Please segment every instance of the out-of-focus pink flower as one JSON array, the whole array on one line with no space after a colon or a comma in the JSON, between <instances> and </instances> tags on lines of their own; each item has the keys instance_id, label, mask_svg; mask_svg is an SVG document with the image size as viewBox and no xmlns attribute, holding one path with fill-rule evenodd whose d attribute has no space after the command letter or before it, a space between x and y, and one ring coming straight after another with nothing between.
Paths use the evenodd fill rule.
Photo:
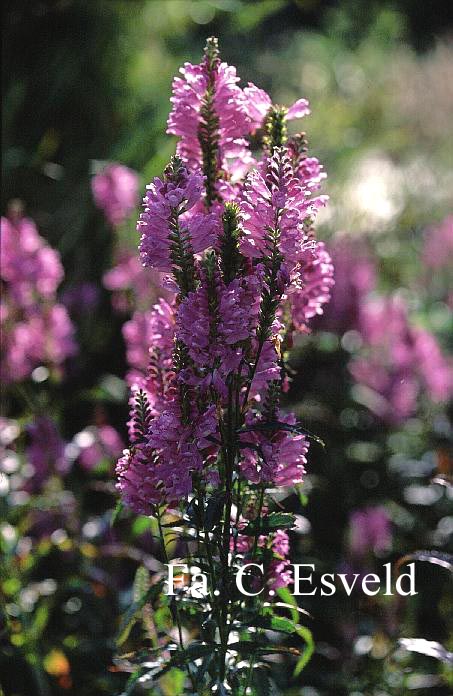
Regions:
<instances>
[{"instance_id":1,"label":"out-of-focus pink flower","mask_svg":"<svg viewBox=\"0 0 453 696\"><path fill-rule=\"evenodd\" d=\"M138 196L139 178L137 173L125 166L118 163L111 163L105 167L102 171L94 176L92 180L92 190L94 199L97 206L103 211L106 218L112 226L120 226L138 205Z\"/></svg>"},{"instance_id":2,"label":"out-of-focus pink flower","mask_svg":"<svg viewBox=\"0 0 453 696\"><path fill-rule=\"evenodd\" d=\"M368 554L373 553L378 555L389 551L392 541L392 534L391 521L385 508L380 506L356 510L350 515L349 522L349 549L352 555L359 559L364 559Z\"/></svg>"},{"instance_id":3,"label":"out-of-focus pink flower","mask_svg":"<svg viewBox=\"0 0 453 696\"><path fill-rule=\"evenodd\" d=\"M453 267L453 215L450 215L439 225L429 228L425 234L425 240L422 255L423 263L430 268L440 269L447 267Z\"/></svg>"},{"instance_id":4,"label":"out-of-focus pink flower","mask_svg":"<svg viewBox=\"0 0 453 696\"><path fill-rule=\"evenodd\" d=\"M52 473L56 473L60 475L67 473L69 464L65 456L65 443L60 436L54 421L46 416L37 416L33 422L27 426L27 430L30 441L25 453L27 462L33 469L32 474L26 481L25 489L36 492L40 490L42 486Z\"/></svg>"},{"instance_id":5,"label":"out-of-focus pink flower","mask_svg":"<svg viewBox=\"0 0 453 696\"><path fill-rule=\"evenodd\" d=\"M103 275L103 285L112 292L112 305L117 312L125 313L137 310L144 310L155 303L160 296L167 298L172 294L162 287L163 277L161 273L150 268L146 268L141 264L136 252L125 249L119 252L115 265Z\"/></svg>"},{"instance_id":6,"label":"out-of-focus pink flower","mask_svg":"<svg viewBox=\"0 0 453 696\"><path fill-rule=\"evenodd\" d=\"M364 344L362 351L350 362L350 371L357 382L371 390L367 403L372 411L385 420L395 423L400 422L411 415L415 409L418 396L424 392L433 402L444 402L451 398L453 391L453 365L444 357L434 336L428 332L412 326L409 320L406 305L399 296L386 297L367 301L361 308L359 325Z\"/></svg>"},{"instance_id":7,"label":"out-of-focus pink flower","mask_svg":"<svg viewBox=\"0 0 453 696\"><path fill-rule=\"evenodd\" d=\"M124 448L124 444L118 432L111 425L105 424L106 425L88 427L76 436L75 440L80 450L79 455L79 461L82 467L88 470L92 469L100 463L104 459L118 459Z\"/></svg>"},{"instance_id":8,"label":"out-of-focus pink flower","mask_svg":"<svg viewBox=\"0 0 453 696\"><path fill-rule=\"evenodd\" d=\"M99 287L95 283L87 282L78 283L67 288L61 295L61 302L71 314L80 315L92 312L98 305L100 297Z\"/></svg>"},{"instance_id":9,"label":"out-of-focus pink flower","mask_svg":"<svg viewBox=\"0 0 453 696\"><path fill-rule=\"evenodd\" d=\"M17 218L12 222L3 218L1 230L1 277L4 284L1 306L1 325L2 359L0 365L0 376L4 383L16 382L27 378L37 366L43 363L52 367L60 367L68 356L75 355L77 348L74 338L74 329L65 307L56 302L55 294L57 287L63 276L63 271L58 253L49 247L39 235L33 222L25 218Z\"/></svg>"},{"instance_id":10,"label":"out-of-focus pink flower","mask_svg":"<svg viewBox=\"0 0 453 696\"><path fill-rule=\"evenodd\" d=\"M366 301L368 294L376 287L376 273L375 264L366 245L362 240L345 235L341 235L333 240L328 247L333 260L335 284L331 291L331 299L323 313L323 317L315 324L319 328L341 334L347 331L358 329L360 318L360 307Z\"/></svg>"},{"instance_id":11,"label":"out-of-focus pink flower","mask_svg":"<svg viewBox=\"0 0 453 696\"><path fill-rule=\"evenodd\" d=\"M9 219L1 217L1 253L0 278L8 284L8 293L13 301L23 306L31 305L38 299L53 299L57 288L63 279L64 273L58 253L47 245L44 240L39 234L33 221L28 218L19 218L13 223Z\"/></svg>"}]
</instances>

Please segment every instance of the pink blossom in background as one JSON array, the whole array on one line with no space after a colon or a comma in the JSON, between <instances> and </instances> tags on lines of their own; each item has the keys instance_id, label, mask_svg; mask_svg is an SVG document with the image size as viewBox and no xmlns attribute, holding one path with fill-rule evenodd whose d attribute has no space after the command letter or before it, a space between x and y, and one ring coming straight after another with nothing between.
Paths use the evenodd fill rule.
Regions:
<instances>
[{"instance_id":1,"label":"pink blossom in background","mask_svg":"<svg viewBox=\"0 0 453 696\"><path fill-rule=\"evenodd\" d=\"M86 281L84 282L76 283L65 289L61 296L61 302L71 314L78 315L93 312L99 304L100 296L100 291L98 286L93 282Z\"/></svg>"},{"instance_id":2,"label":"pink blossom in background","mask_svg":"<svg viewBox=\"0 0 453 696\"><path fill-rule=\"evenodd\" d=\"M58 252L49 247L40 235L33 221L28 218L19 218L14 223L2 216L1 221L1 258L0 277L7 284L8 292L13 300L22 306L33 304L36 298L53 299L56 291L64 276L64 272Z\"/></svg>"},{"instance_id":3,"label":"pink blossom in background","mask_svg":"<svg viewBox=\"0 0 453 696\"><path fill-rule=\"evenodd\" d=\"M92 182L92 192L96 205L103 211L106 218L112 226L118 226L122 224L138 205L138 198L139 178L136 172L121 164L117 163L112 163L107 165L104 169L93 177Z\"/></svg>"},{"instance_id":4,"label":"pink blossom in background","mask_svg":"<svg viewBox=\"0 0 453 696\"><path fill-rule=\"evenodd\" d=\"M381 554L389 551L392 543L392 528L390 518L385 508L381 506L375 507L367 507L359 510L355 510L350 516L349 521L349 549L351 554L358 559L363 559L368 553L377 554Z\"/></svg>"},{"instance_id":5,"label":"pink blossom in background","mask_svg":"<svg viewBox=\"0 0 453 696\"><path fill-rule=\"evenodd\" d=\"M331 291L331 299L321 318L317 321L316 326L323 330L331 331L341 335L350 330L357 330L359 325L361 305L365 302L368 295L376 286L376 271L375 262L366 244L362 239L340 234L329 243L329 252L335 268L335 284Z\"/></svg>"},{"instance_id":6,"label":"pink blossom in background","mask_svg":"<svg viewBox=\"0 0 453 696\"><path fill-rule=\"evenodd\" d=\"M369 406L378 416L392 423L398 423L411 415L416 407L418 397L424 394L434 402L446 402L453 396L453 364L443 354L435 338L430 332L411 326L405 302L399 296L369 300L360 308L359 329L364 341L363 349L350 363L350 370L355 380L371 390Z\"/></svg>"},{"instance_id":7,"label":"pink blossom in background","mask_svg":"<svg viewBox=\"0 0 453 696\"><path fill-rule=\"evenodd\" d=\"M106 424L98 426L91 426L76 435L74 439L79 449L79 454L78 458L81 465L84 469L89 470L93 469L104 459L110 460L118 458L124 449L124 444L120 435L111 425Z\"/></svg>"},{"instance_id":8,"label":"pink blossom in background","mask_svg":"<svg viewBox=\"0 0 453 696\"><path fill-rule=\"evenodd\" d=\"M26 449L25 454L27 463L31 465L32 469L31 476L26 480L25 489L34 492L39 491L44 483L52 473L59 475L63 475L67 473L69 467L69 463L65 456L65 443L59 435L56 425L53 420L46 416L37 416L32 423L27 426L27 431L30 442Z\"/></svg>"},{"instance_id":9,"label":"pink blossom in background","mask_svg":"<svg viewBox=\"0 0 453 696\"><path fill-rule=\"evenodd\" d=\"M157 301L159 295L167 298L172 294L162 287L163 277L161 273L150 268L145 268L141 263L135 251L120 249L114 266L103 275L103 285L112 292L112 305L117 312L126 313L139 309L146 309Z\"/></svg>"},{"instance_id":10,"label":"pink blossom in background","mask_svg":"<svg viewBox=\"0 0 453 696\"><path fill-rule=\"evenodd\" d=\"M56 290L63 277L63 270L58 253L49 247L38 233L32 220L19 217L12 222L2 217L1 230L1 277L4 284L1 306L1 324L2 359L0 365L0 377L5 384L27 379L38 365L44 364L52 368L60 368L67 358L76 354L75 331L65 307L56 301Z\"/></svg>"},{"instance_id":11,"label":"pink blossom in background","mask_svg":"<svg viewBox=\"0 0 453 696\"><path fill-rule=\"evenodd\" d=\"M449 215L443 222L436 226L430 228L426 231L422 255L423 263L430 268L439 269L449 267L453 268L453 215Z\"/></svg>"}]
</instances>

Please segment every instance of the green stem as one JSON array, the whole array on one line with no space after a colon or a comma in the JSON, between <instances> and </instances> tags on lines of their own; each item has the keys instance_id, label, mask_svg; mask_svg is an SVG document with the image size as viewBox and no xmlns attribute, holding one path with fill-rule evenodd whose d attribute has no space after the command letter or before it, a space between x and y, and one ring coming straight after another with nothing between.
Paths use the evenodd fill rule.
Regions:
<instances>
[{"instance_id":1,"label":"green stem","mask_svg":"<svg viewBox=\"0 0 453 696\"><path fill-rule=\"evenodd\" d=\"M169 560L166 548L164 534L161 521L161 514L159 508L157 511L157 519L161 542L163 558L166 565L168 566ZM184 652L184 645L182 631L182 626L176 597L174 598L175 614L178 631L180 650ZM196 693L197 687L190 669L189 664L185 662L186 670L194 691Z\"/></svg>"}]
</instances>

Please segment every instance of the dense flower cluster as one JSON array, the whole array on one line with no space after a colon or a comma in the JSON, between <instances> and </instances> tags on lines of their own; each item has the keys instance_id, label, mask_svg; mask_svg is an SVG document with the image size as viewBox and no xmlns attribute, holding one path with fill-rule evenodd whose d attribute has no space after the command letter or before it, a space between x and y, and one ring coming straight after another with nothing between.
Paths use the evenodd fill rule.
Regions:
<instances>
[{"instance_id":1,"label":"dense flower cluster","mask_svg":"<svg viewBox=\"0 0 453 696\"><path fill-rule=\"evenodd\" d=\"M1 265L2 297L0 309L2 332L2 359L0 367L1 379L6 383L21 381L29 377L34 369L43 363L51 367L60 367L68 357L76 352L74 330L65 307L56 301L56 290L63 278L63 270L58 253L47 245L39 234L32 220L21 216L1 219Z\"/></svg>"},{"instance_id":2,"label":"dense flower cluster","mask_svg":"<svg viewBox=\"0 0 453 696\"><path fill-rule=\"evenodd\" d=\"M174 83L168 131L180 137L176 153L163 175L148 186L138 226L141 258L145 267L172 275L164 284L175 293L173 302L162 300L150 310L136 313L124 328L130 372L127 380L132 390L131 446L118 464L119 487L126 502L138 512L151 511L153 504L175 504L191 494L195 478L208 487L225 478L228 457L238 458L240 474L251 484L290 486L302 481L308 445L294 415L280 412L278 401L285 377L280 348L285 335L295 330L306 331L309 322L329 300L334 268L325 246L314 237L313 222L326 197L316 194L324 175L316 158L308 158L304 136L287 137L285 121L309 114L307 101L301 99L289 109L273 106L269 96L251 84L242 91L234 69L220 62L215 41L210 41L201 65L186 64ZM262 133L261 160L249 171L257 158L247 137L260 129Z\"/></svg>"}]
</instances>

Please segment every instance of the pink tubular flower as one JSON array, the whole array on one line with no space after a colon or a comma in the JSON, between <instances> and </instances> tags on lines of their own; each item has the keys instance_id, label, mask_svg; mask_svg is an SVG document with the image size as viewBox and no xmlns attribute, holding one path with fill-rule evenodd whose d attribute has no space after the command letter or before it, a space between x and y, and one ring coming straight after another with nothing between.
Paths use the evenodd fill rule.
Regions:
<instances>
[{"instance_id":1,"label":"pink tubular flower","mask_svg":"<svg viewBox=\"0 0 453 696\"><path fill-rule=\"evenodd\" d=\"M105 167L103 171L95 175L92 180L92 190L94 199L96 204L104 213L109 223L113 226L120 226L138 205L138 193L139 179L137 173L123 165L116 163L111 163Z\"/></svg>"},{"instance_id":2,"label":"pink tubular flower","mask_svg":"<svg viewBox=\"0 0 453 696\"><path fill-rule=\"evenodd\" d=\"M261 422L258 418L257 422L250 417L247 425L250 429L255 425L259 428L255 431L251 430L243 436L244 445L243 458L241 462L241 469L244 476L253 483L267 482L279 486L292 486L302 481L305 472L306 456L309 444L303 434L289 432L285 430L276 430L270 433L259 429ZM278 411L278 419L281 423L295 425L297 421L294 414L284 414ZM248 449L245 444L249 442L254 444L254 449Z\"/></svg>"},{"instance_id":3,"label":"pink tubular flower","mask_svg":"<svg viewBox=\"0 0 453 696\"><path fill-rule=\"evenodd\" d=\"M149 312L135 312L131 320L125 323L123 327L123 334L126 345L126 355L130 369L126 379L133 392L132 402L134 398L134 392L139 388L145 391L153 414L159 414L164 407L165 398L172 386L174 374L172 368L172 355L174 347L175 325L174 309L162 298Z\"/></svg>"},{"instance_id":4,"label":"pink tubular flower","mask_svg":"<svg viewBox=\"0 0 453 696\"><path fill-rule=\"evenodd\" d=\"M177 170L175 174L170 174L163 180L156 177L153 183L147 187L148 191L144 199L144 210L137 225L137 231L141 233L140 252L143 264L161 271L171 272L174 262L172 256L176 243L189 248L191 253L200 253L213 244L217 220L213 214L194 213L187 214L201 198L204 178L199 174L191 174L185 166L176 164ZM174 235L179 236L179 243L173 239Z\"/></svg>"},{"instance_id":5,"label":"pink tubular flower","mask_svg":"<svg viewBox=\"0 0 453 696\"><path fill-rule=\"evenodd\" d=\"M293 324L297 330L302 331L306 330L309 320L318 315L322 315L324 305L329 302L331 295L331 290L335 283L334 278L334 268L329 254L323 242L317 242L314 249L307 249L304 254L304 259L301 263L301 287L290 294Z\"/></svg>"},{"instance_id":6,"label":"pink tubular flower","mask_svg":"<svg viewBox=\"0 0 453 696\"><path fill-rule=\"evenodd\" d=\"M181 304L178 312L176 337L186 345L198 378L193 373L193 369L182 375L183 379L188 379L190 384L198 383L206 388L212 384L222 393L226 392L225 382L227 375L238 367L244 355L243 343L252 336L257 323L259 307L259 280L255 275L235 279L226 285L218 278L214 288L208 289L206 276L199 288L188 295ZM214 293L214 301L217 307L216 315L212 317L209 307L209 294Z\"/></svg>"},{"instance_id":7,"label":"pink tubular flower","mask_svg":"<svg viewBox=\"0 0 453 696\"><path fill-rule=\"evenodd\" d=\"M262 127L263 123L273 104L270 96L264 90L257 87L251 82L243 91L247 101L247 111L252 123L252 131ZM309 104L306 99L299 99L286 111L285 120L291 120L298 119L310 114Z\"/></svg>"}]
</instances>

